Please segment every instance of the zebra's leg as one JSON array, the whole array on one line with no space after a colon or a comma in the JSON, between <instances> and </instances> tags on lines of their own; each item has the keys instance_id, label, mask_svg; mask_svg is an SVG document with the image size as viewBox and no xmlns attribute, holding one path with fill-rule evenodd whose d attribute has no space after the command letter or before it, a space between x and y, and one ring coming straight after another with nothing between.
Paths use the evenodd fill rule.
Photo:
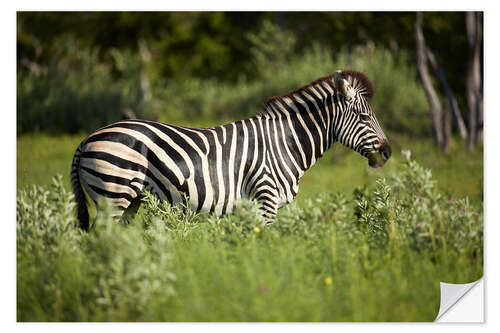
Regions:
<instances>
[{"instance_id":1,"label":"zebra's leg","mask_svg":"<svg viewBox=\"0 0 500 333\"><path fill-rule=\"evenodd\" d=\"M275 220L277 213L277 204L273 204L272 208L269 204L269 203L268 199L259 200L258 201L261 205L260 207L263 212L263 216L265 217L266 221L266 225L268 225L272 224ZM263 205L265 201L266 205Z\"/></svg>"},{"instance_id":2,"label":"zebra's leg","mask_svg":"<svg viewBox=\"0 0 500 333\"><path fill-rule=\"evenodd\" d=\"M109 214L112 219L117 222L122 222L127 224L136 213L140 205L141 196L139 195L133 196L131 201L127 198L115 198L95 192L86 182L83 182L84 187L92 200L95 204L95 217L93 222L89 228L93 228L96 222ZM107 210L109 212L103 214L103 209Z\"/></svg>"},{"instance_id":3,"label":"zebra's leg","mask_svg":"<svg viewBox=\"0 0 500 333\"><path fill-rule=\"evenodd\" d=\"M269 172L264 171L262 174L255 178L259 179L250 187L249 196L252 199L256 200L260 205L261 210L263 211L263 215L267 221L266 225L274 222L277 212L279 200L279 194L278 189L275 182L271 176Z\"/></svg>"},{"instance_id":4,"label":"zebra's leg","mask_svg":"<svg viewBox=\"0 0 500 333\"><path fill-rule=\"evenodd\" d=\"M268 189L257 191L255 198L260 205L260 209L261 209L266 220L266 225L272 224L274 222L277 212L279 199L277 193L277 189L276 191Z\"/></svg>"},{"instance_id":5,"label":"zebra's leg","mask_svg":"<svg viewBox=\"0 0 500 333\"><path fill-rule=\"evenodd\" d=\"M138 196L134 198L130 204L124 211L122 217L121 215L121 219L125 224L129 224L131 220L135 217L140 206L142 198L142 195L138 195Z\"/></svg>"}]
</instances>

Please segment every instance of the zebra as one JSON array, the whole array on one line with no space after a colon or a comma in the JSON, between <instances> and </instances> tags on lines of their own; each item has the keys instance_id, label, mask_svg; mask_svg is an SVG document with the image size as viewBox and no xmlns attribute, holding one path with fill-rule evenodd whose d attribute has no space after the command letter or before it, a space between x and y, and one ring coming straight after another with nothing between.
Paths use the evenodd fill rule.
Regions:
<instances>
[{"instance_id":1,"label":"zebra","mask_svg":"<svg viewBox=\"0 0 500 333\"><path fill-rule=\"evenodd\" d=\"M306 171L337 141L367 158L369 166L376 168L383 166L391 155L391 147L368 102L374 95L373 85L364 73L352 70L339 70L284 95L269 98L256 116L219 126L207 128L195 128L165 124L159 122L137 119L120 121L104 127L91 134L80 143L74 155L71 171L71 182L77 205L77 213L81 229L89 230L89 216L87 204L92 200L97 206L99 200L105 200L112 208L112 215L118 217L137 212L144 189L163 199L175 205L188 199L190 208L197 211L208 211L218 216L231 212L236 201L242 198L249 198L258 202L266 219L271 223L280 207L292 201L297 194L300 180Z\"/></svg>"}]
</instances>

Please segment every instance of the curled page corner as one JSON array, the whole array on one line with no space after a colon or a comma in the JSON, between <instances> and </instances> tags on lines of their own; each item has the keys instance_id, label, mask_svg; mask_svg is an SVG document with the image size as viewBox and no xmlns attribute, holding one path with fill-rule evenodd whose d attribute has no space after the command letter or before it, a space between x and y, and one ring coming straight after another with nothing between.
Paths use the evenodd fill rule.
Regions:
<instances>
[{"instance_id":1,"label":"curled page corner","mask_svg":"<svg viewBox=\"0 0 500 333\"><path fill-rule=\"evenodd\" d=\"M435 320L436 322L444 321L442 317L474 287L481 282L481 286L483 278L478 280L470 283L464 284L453 284L441 282L440 283L441 296L440 301L440 307L439 312Z\"/></svg>"}]
</instances>

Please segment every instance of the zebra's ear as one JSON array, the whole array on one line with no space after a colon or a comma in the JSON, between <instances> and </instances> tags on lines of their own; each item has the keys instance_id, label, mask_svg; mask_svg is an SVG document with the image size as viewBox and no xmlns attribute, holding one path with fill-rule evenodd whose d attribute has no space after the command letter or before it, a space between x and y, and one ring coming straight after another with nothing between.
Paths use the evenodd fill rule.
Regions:
<instances>
[{"instance_id":1,"label":"zebra's ear","mask_svg":"<svg viewBox=\"0 0 500 333\"><path fill-rule=\"evenodd\" d=\"M349 83L342 73L343 72L339 70L334 72L333 77L334 84L335 88L339 91L339 93L345 96L348 100L352 99L355 95L355 92L353 88Z\"/></svg>"}]
</instances>

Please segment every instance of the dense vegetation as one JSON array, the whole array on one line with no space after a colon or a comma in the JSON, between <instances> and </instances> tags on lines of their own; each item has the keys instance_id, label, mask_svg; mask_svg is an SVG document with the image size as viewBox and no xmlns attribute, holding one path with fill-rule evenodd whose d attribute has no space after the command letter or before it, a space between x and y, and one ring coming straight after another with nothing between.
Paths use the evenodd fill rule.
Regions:
<instances>
[{"instance_id":1,"label":"dense vegetation","mask_svg":"<svg viewBox=\"0 0 500 333\"><path fill-rule=\"evenodd\" d=\"M266 226L255 203L244 201L229 215L219 219L168 205L147 193L138 215L128 226L112 221L105 209L99 213L94 229L89 233L82 232L76 225L72 195L65 190L60 178L55 178L51 189L33 186L20 192L17 205L18 321L329 321L430 321L436 317L439 306L439 281L470 282L483 276L482 211L472 206L467 199L455 199L439 193L430 171L423 168L405 153L403 163L390 179L379 178L374 186L356 189L350 196L339 193L320 195L304 201L302 205L292 204L282 209L274 225Z\"/></svg>"}]
</instances>

